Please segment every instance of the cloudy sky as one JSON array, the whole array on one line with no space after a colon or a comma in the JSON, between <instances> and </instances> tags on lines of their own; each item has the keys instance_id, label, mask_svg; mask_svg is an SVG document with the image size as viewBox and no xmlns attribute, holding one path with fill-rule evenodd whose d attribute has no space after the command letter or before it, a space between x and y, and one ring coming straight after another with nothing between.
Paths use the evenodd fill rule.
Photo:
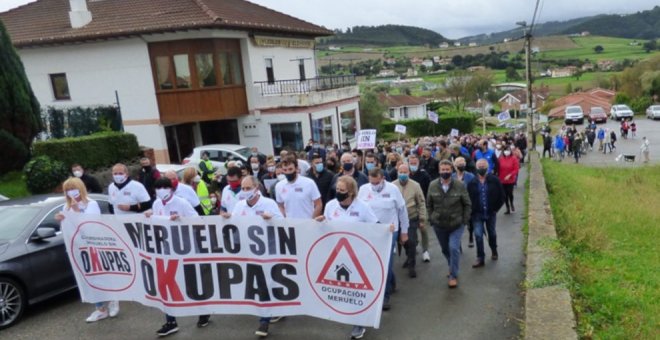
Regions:
<instances>
[{"instance_id":1,"label":"cloudy sky","mask_svg":"<svg viewBox=\"0 0 660 340\"><path fill-rule=\"evenodd\" d=\"M251 1L331 29L365 25L397 24L424 27L435 31L449 38L454 39L469 35L494 32L513 28L517 21L526 20L530 23L536 1L532 0L418 0L412 1L386 0L253 0ZM658 0L541 0L540 22L559 20L566 20L579 17L600 14L628 14L643 10L649 10L658 4ZM30 2L35 0L0 0L0 12Z\"/></svg>"}]
</instances>

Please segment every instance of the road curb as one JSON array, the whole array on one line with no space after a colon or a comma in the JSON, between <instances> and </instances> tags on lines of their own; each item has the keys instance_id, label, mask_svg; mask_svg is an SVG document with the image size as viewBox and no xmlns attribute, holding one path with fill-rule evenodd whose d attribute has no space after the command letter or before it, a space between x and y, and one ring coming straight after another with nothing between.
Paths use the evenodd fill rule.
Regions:
<instances>
[{"instance_id":1,"label":"road curb","mask_svg":"<svg viewBox=\"0 0 660 340\"><path fill-rule=\"evenodd\" d=\"M575 318L572 307L572 301L568 289L559 285L539 288L527 288L525 302L525 339L578 339ZM557 236L545 182L538 153L534 151L531 155L531 167L529 176L529 199L528 220L529 232L527 246L526 271L526 283L534 282L538 279L544 264L555 256L547 247L543 247L541 240L557 240Z\"/></svg>"}]
</instances>

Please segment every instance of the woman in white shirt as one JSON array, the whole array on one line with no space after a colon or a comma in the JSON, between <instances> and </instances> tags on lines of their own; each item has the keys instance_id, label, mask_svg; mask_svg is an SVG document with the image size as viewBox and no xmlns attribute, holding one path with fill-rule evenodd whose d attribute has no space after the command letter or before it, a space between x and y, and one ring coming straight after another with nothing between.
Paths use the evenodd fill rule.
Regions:
<instances>
[{"instance_id":1,"label":"woman in white shirt","mask_svg":"<svg viewBox=\"0 0 660 340\"><path fill-rule=\"evenodd\" d=\"M89 198L87 192L85 184L78 178L73 177L66 180L63 184L63 190L65 194L66 202L61 211L93 215L101 215L100 207L97 202ZM109 317L115 317L119 311L119 306L118 301L110 301L96 303L96 308L92 314L85 320L88 322L95 322ZM62 221L64 217L63 213L58 213L55 217L58 221Z\"/></svg>"},{"instance_id":2,"label":"woman in white shirt","mask_svg":"<svg viewBox=\"0 0 660 340\"><path fill-rule=\"evenodd\" d=\"M323 214L315 218L317 221L321 222L326 220L331 221L362 222L371 223L378 223L378 219L371 208L365 203L357 199L358 190L357 183L352 176L340 176L336 182L336 197L327 203ZM352 339L359 339L363 337L366 332L365 327L359 326L354 326L350 335ZM390 232L394 232L394 225L390 224Z\"/></svg>"}]
</instances>

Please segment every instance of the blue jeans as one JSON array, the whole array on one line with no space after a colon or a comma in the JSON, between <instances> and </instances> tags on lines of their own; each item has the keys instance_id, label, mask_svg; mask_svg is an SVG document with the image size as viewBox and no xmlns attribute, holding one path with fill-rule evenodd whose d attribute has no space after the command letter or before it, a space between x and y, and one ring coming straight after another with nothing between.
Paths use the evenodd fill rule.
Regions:
<instances>
[{"instance_id":1,"label":"blue jeans","mask_svg":"<svg viewBox=\"0 0 660 340\"><path fill-rule=\"evenodd\" d=\"M465 225L461 225L460 227L454 230L447 230L434 226L434 230L440 244L443 254L447 260L450 272L450 278L458 278L460 256L461 252L461 240Z\"/></svg>"},{"instance_id":2,"label":"blue jeans","mask_svg":"<svg viewBox=\"0 0 660 340\"><path fill-rule=\"evenodd\" d=\"M396 246L398 241L399 232L397 231L393 232L392 246L390 249L391 253L390 260L388 264L388 271L386 285L385 294L384 299L388 300L392 292L393 287L395 283L395 279L393 269L394 250L396 250Z\"/></svg>"},{"instance_id":3,"label":"blue jeans","mask_svg":"<svg viewBox=\"0 0 660 340\"><path fill-rule=\"evenodd\" d=\"M486 216L483 214L473 215L472 220L476 243L477 253L477 260L483 261L485 257L483 240L484 230L484 224L487 231L488 243L491 250L493 254L497 254L497 247L496 224L496 214L493 213Z\"/></svg>"}]
</instances>

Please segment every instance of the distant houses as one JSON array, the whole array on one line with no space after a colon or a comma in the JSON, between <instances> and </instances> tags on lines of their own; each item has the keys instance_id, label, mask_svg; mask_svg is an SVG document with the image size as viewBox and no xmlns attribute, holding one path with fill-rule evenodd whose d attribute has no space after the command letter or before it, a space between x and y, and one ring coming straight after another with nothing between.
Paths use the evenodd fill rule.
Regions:
<instances>
[{"instance_id":1,"label":"distant houses","mask_svg":"<svg viewBox=\"0 0 660 340\"><path fill-rule=\"evenodd\" d=\"M439 48L449 48L449 44L448 42L444 42L440 44L439 43Z\"/></svg>"},{"instance_id":2,"label":"distant houses","mask_svg":"<svg viewBox=\"0 0 660 340\"><path fill-rule=\"evenodd\" d=\"M417 97L406 95L392 95L385 93L380 93L378 96L380 102L387 108L387 112L384 113L384 117L396 121L408 119L413 119L426 118L427 110L427 105L429 104L429 100L425 98Z\"/></svg>"},{"instance_id":3,"label":"distant houses","mask_svg":"<svg viewBox=\"0 0 660 340\"><path fill-rule=\"evenodd\" d=\"M527 109L527 94L526 89L520 89L506 94L501 98L498 101L501 107L502 111L511 110L516 110L518 111ZM545 86L539 88L535 88L532 90L533 100L532 98L533 108L538 109L544 105L549 96L549 87Z\"/></svg>"},{"instance_id":4,"label":"distant houses","mask_svg":"<svg viewBox=\"0 0 660 340\"><path fill-rule=\"evenodd\" d=\"M568 106L580 106L585 113L589 113L592 107L602 107L608 113L612 104L611 104L616 94L614 91L600 88L595 88L588 91L571 93L554 101L554 106L550 111L548 115L551 118L564 118L565 108Z\"/></svg>"}]
</instances>

